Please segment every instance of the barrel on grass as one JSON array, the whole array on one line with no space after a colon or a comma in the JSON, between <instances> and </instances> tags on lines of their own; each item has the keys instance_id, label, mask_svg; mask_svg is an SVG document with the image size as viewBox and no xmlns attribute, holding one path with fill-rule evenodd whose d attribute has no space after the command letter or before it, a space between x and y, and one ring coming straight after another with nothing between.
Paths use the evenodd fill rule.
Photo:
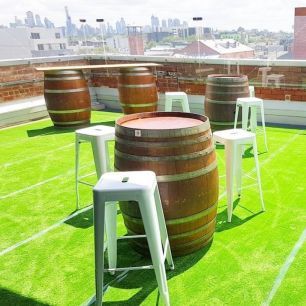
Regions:
<instances>
[{"instance_id":1,"label":"barrel on grass","mask_svg":"<svg viewBox=\"0 0 306 306\"><path fill-rule=\"evenodd\" d=\"M130 114L144 112L152 112L157 110L157 105L158 99L156 83L155 78L149 69L145 67L138 67L134 68L121 68L120 71L118 86L120 102L124 114Z\"/></svg>"},{"instance_id":2,"label":"barrel on grass","mask_svg":"<svg viewBox=\"0 0 306 306\"><path fill-rule=\"evenodd\" d=\"M87 83L82 72L78 70L58 70L52 71L45 72L44 85L44 95L48 112L54 125L58 127L71 127L85 125L90 122L91 110L91 101Z\"/></svg>"},{"instance_id":3,"label":"barrel on grass","mask_svg":"<svg viewBox=\"0 0 306 306\"><path fill-rule=\"evenodd\" d=\"M218 195L218 177L217 164L210 126L209 119L204 116L190 113L168 112L152 112L127 115L117 120L115 130L116 134L115 143L115 169L122 171L131 171L150 170L156 172L172 253L176 256L191 253L203 247L211 241L215 230ZM139 210L137 203L121 202L120 206L126 227L130 234L142 234L144 230ZM141 253L146 255L147 247L145 240L133 239L131 244Z\"/></svg>"},{"instance_id":4,"label":"barrel on grass","mask_svg":"<svg viewBox=\"0 0 306 306\"><path fill-rule=\"evenodd\" d=\"M245 75L230 75L215 74L211 75L208 75L207 80L206 86L205 101L205 115L209 117L211 125L212 131L218 130L229 129L234 127L234 123L236 102L237 98L249 96L249 90L248 77ZM241 111L238 118L238 126L241 126Z\"/></svg>"}]
</instances>

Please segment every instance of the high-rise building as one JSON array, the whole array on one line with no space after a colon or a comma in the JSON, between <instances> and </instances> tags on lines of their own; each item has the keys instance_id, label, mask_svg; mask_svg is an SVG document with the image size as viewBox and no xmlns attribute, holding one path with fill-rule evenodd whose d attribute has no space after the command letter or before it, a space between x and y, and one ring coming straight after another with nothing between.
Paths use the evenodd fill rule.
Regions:
<instances>
[{"instance_id":1,"label":"high-rise building","mask_svg":"<svg viewBox=\"0 0 306 306\"><path fill-rule=\"evenodd\" d=\"M127 26L128 36L129 47L130 51L130 55L144 55L144 44L142 34L142 27L140 26Z\"/></svg>"},{"instance_id":2,"label":"high-rise building","mask_svg":"<svg viewBox=\"0 0 306 306\"><path fill-rule=\"evenodd\" d=\"M154 16L153 14L151 17L151 22L152 32L157 32L159 29L159 18Z\"/></svg>"},{"instance_id":3,"label":"high-rise building","mask_svg":"<svg viewBox=\"0 0 306 306\"><path fill-rule=\"evenodd\" d=\"M36 14L35 16L36 26L39 27L44 27L44 26L41 20L40 15Z\"/></svg>"},{"instance_id":4,"label":"high-rise building","mask_svg":"<svg viewBox=\"0 0 306 306\"><path fill-rule=\"evenodd\" d=\"M293 58L296 59L306 59L306 7L298 7L300 8L295 8L294 29L294 34L293 53Z\"/></svg>"},{"instance_id":5,"label":"high-rise building","mask_svg":"<svg viewBox=\"0 0 306 306\"><path fill-rule=\"evenodd\" d=\"M49 19L45 17L44 20L44 21L46 28L54 28L54 26L55 28L54 23L52 23Z\"/></svg>"},{"instance_id":6,"label":"high-rise building","mask_svg":"<svg viewBox=\"0 0 306 306\"><path fill-rule=\"evenodd\" d=\"M25 21L26 25L28 25L30 27L35 27L35 22L33 12L29 11L27 12L26 13L26 17Z\"/></svg>"},{"instance_id":7,"label":"high-rise building","mask_svg":"<svg viewBox=\"0 0 306 306\"><path fill-rule=\"evenodd\" d=\"M162 21L162 26L163 28L167 28L167 22L164 18Z\"/></svg>"},{"instance_id":8,"label":"high-rise building","mask_svg":"<svg viewBox=\"0 0 306 306\"><path fill-rule=\"evenodd\" d=\"M74 34L74 28L72 23L71 18L68 11L68 7L66 6L65 5L66 21L66 36L69 38L67 39L71 39Z\"/></svg>"}]
</instances>

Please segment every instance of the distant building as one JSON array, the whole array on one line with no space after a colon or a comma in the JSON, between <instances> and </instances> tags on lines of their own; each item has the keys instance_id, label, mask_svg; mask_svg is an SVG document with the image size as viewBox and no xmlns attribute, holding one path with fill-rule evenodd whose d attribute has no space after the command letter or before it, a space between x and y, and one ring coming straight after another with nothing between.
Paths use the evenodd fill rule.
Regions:
<instances>
[{"instance_id":1,"label":"distant building","mask_svg":"<svg viewBox=\"0 0 306 306\"><path fill-rule=\"evenodd\" d=\"M293 58L296 59L306 59L306 7L298 7L300 8L295 8L294 30L294 34L293 53Z\"/></svg>"},{"instance_id":2,"label":"distant building","mask_svg":"<svg viewBox=\"0 0 306 306\"><path fill-rule=\"evenodd\" d=\"M40 15L36 14L35 16L36 26L39 27L44 27L44 26L41 20Z\"/></svg>"},{"instance_id":3,"label":"distant building","mask_svg":"<svg viewBox=\"0 0 306 306\"><path fill-rule=\"evenodd\" d=\"M127 26L128 34L128 38L130 54L133 55L144 55L144 43L142 35L142 27L140 26Z\"/></svg>"},{"instance_id":4,"label":"distant building","mask_svg":"<svg viewBox=\"0 0 306 306\"><path fill-rule=\"evenodd\" d=\"M1 42L0 49L0 58L3 59L24 58L33 57L43 57L65 55L73 54L72 50L67 48L68 43L66 38L64 38L59 28L48 29L39 27L25 27L23 28L14 28L0 29L0 38Z\"/></svg>"},{"instance_id":5,"label":"distant building","mask_svg":"<svg viewBox=\"0 0 306 306\"><path fill-rule=\"evenodd\" d=\"M55 28L54 23L52 23L49 19L45 17L44 19L45 27L49 29L54 28Z\"/></svg>"},{"instance_id":6,"label":"distant building","mask_svg":"<svg viewBox=\"0 0 306 306\"><path fill-rule=\"evenodd\" d=\"M29 11L25 13L27 14L26 15L25 24L30 27L35 27L35 21L34 17L33 12Z\"/></svg>"},{"instance_id":7,"label":"distant building","mask_svg":"<svg viewBox=\"0 0 306 306\"><path fill-rule=\"evenodd\" d=\"M251 48L236 41L232 39L222 39L220 40L201 40L193 42L186 47L180 51L176 52L177 55L197 57L199 56L202 57L227 58L255 58L254 50Z\"/></svg>"}]
</instances>

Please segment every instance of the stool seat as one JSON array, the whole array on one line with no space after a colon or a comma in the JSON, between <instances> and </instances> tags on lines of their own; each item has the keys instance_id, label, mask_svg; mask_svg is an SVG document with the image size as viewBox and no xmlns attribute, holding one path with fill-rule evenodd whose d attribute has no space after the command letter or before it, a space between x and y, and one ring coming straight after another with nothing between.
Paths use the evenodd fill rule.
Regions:
<instances>
[{"instance_id":1,"label":"stool seat","mask_svg":"<svg viewBox=\"0 0 306 306\"><path fill-rule=\"evenodd\" d=\"M116 128L102 125L98 125L76 130L75 135L75 177L76 199L76 209L79 209L79 191L78 184L80 183L94 187L92 185L80 179L89 176L87 175L79 177L79 162L80 148L80 144L85 142L89 142L91 143L95 166L97 178L100 178L101 175L107 171L110 171L109 158L109 153L107 147L107 142L115 139L115 129Z\"/></svg>"},{"instance_id":2,"label":"stool seat","mask_svg":"<svg viewBox=\"0 0 306 306\"><path fill-rule=\"evenodd\" d=\"M261 206L263 211L265 210L261 186L260 174L258 157L257 152L257 148L256 137L254 133L246 131L242 129L230 129L228 130L217 131L213 133L214 141L219 143L224 144L225 151L226 165L226 182L227 202L227 206L228 222L231 222L233 207L233 198L234 182L234 178L236 178L236 185L238 196L240 196L241 192L242 170L242 154L243 146L249 144L253 146L253 151L255 162L256 171L257 177L257 183L261 202Z\"/></svg>"},{"instance_id":3,"label":"stool seat","mask_svg":"<svg viewBox=\"0 0 306 306\"><path fill-rule=\"evenodd\" d=\"M238 98L236 102L235 119L234 128L238 127L237 126L238 117L239 113L239 109L241 106L242 110L242 129L246 130L248 129L249 113L249 108L250 110L250 130L254 133L258 132L257 131L257 109L259 109L260 110L262 125L263 132L266 151L268 151L267 140L266 135L264 114L263 99L262 99L255 97L241 97L243 98Z\"/></svg>"},{"instance_id":4,"label":"stool seat","mask_svg":"<svg viewBox=\"0 0 306 306\"><path fill-rule=\"evenodd\" d=\"M151 171L132 171L130 172L111 172L103 174L94 188L94 222L95 256L96 299L96 305L101 305L103 296L103 276L105 271L116 272L114 271L145 269L154 269L160 295L166 306L170 304L164 261L166 260L169 266L173 269L174 265L170 248L169 240L161 202L155 173ZM142 238L144 235L116 237L116 214L106 215L106 208L111 205L111 210L115 211L114 201L135 201L138 203L145 231L153 264L153 266L146 266L117 268L117 239L134 238ZM104 268L104 228L105 226L107 237L107 249L108 253L109 269ZM129 202L129 205L136 205L132 202Z\"/></svg>"},{"instance_id":5,"label":"stool seat","mask_svg":"<svg viewBox=\"0 0 306 306\"><path fill-rule=\"evenodd\" d=\"M188 97L186 93L184 92L166 92L165 95L165 111L172 111L173 102L177 102L182 104L181 105L183 112L190 112L189 104L188 101Z\"/></svg>"}]
</instances>

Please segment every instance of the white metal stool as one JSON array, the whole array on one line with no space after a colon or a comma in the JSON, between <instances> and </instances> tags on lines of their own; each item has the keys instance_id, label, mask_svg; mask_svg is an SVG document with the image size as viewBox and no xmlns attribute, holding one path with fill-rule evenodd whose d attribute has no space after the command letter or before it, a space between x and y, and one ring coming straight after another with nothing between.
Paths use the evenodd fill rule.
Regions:
<instances>
[{"instance_id":1,"label":"white metal stool","mask_svg":"<svg viewBox=\"0 0 306 306\"><path fill-rule=\"evenodd\" d=\"M242 129L228 129L230 130L217 131L213 133L214 141L224 144L225 149L226 167L226 180L227 200L227 204L228 222L231 222L233 206L234 177L236 177L236 185L238 196L240 196L241 192L242 168L242 151L244 145L253 145L253 153L255 161L257 180L261 203L262 208L263 212L265 209L261 185L259 163L258 159L257 150L256 137L254 133L249 132Z\"/></svg>"},{"instance_id":2,"label":"white metal stool","mask_svg":"<svg viewBox=\"0 0 306 306\"><path fill-rule=\"evenodd\" d=\"M172 109L173 102L177 102L181 103L182 108L183 112L190 112L190 111L187 94L184 92L166 92L165 95L165 111L171 111Z\"/></svg>"},{"instance_id":3,"label":"white metal stool","mask_svg":"<svg viewBox=\"0 0 306 306\"><path fill-rule=\"evenodd\" d=\"M238 119L239 109L241 106L242 110L242 129L246 130L248 129L249 111L250 108L250 126L251 132L256 133L257 127L257 109L259 109L261 114L262 127L263 131L265 145L266 151L268 151L266 134L265 123L264 113L263 100L259 98L253 97L246 97L242 98L238 98L236 104L235 117L234 128L236 129Z\"/></svg>"},{"instance_id":4,"label":"white metal stool","mask_svg":"<svg viewBox=\"0 0 306 306\"><path fill-rule=\"evenodd\" d=\"M80 183L94 187L93 185L81 180L83 178L87 177L88 175L83 176L79 178L79 162L80 148L80 144L84 142L91 142L92 150L94 158L95 165L97 177L98 179L104 172L111 171L109 163L109 155L107 147L107 142L115 139L115 131L114 127L99 125L90 127L76 130L75 137L75 176L76 198L76 209L80 208L79 207L79 191L78 184Z\"/></svg>"},{"instance_id":5,"label":"white metal stool","mask_svg":"<svg viewBox=\"0 0 306 306\"><path fill-rule=\"evenodd\" d=\"M133 171L129 172L111 172L103 174L94 188L94 216L95 262L96 294L96 305L102 305L103 289L103 276L105 271L113 272L126 270L149 269L154 268L160 294L165 304L170 305L168 289L164 262L166 259L169 266L174 270L174 265L171 253L167 231L159 193L155 173L151 171ZM103 254L104 246L104 235L105 209L108 205L109 201L138 201L146 235L128 236L124 236L117 239L132 238L140 238L147 237L148 243L153 265L136 267L116 268L117 256L116 217L105 224L107 234L108 256L112 263L109 262L109 269L104 269L104 258ZM110 238L109 233L114 233ZM110 205L114 206L112 202Z\"/></svg>"}]
</instances>

